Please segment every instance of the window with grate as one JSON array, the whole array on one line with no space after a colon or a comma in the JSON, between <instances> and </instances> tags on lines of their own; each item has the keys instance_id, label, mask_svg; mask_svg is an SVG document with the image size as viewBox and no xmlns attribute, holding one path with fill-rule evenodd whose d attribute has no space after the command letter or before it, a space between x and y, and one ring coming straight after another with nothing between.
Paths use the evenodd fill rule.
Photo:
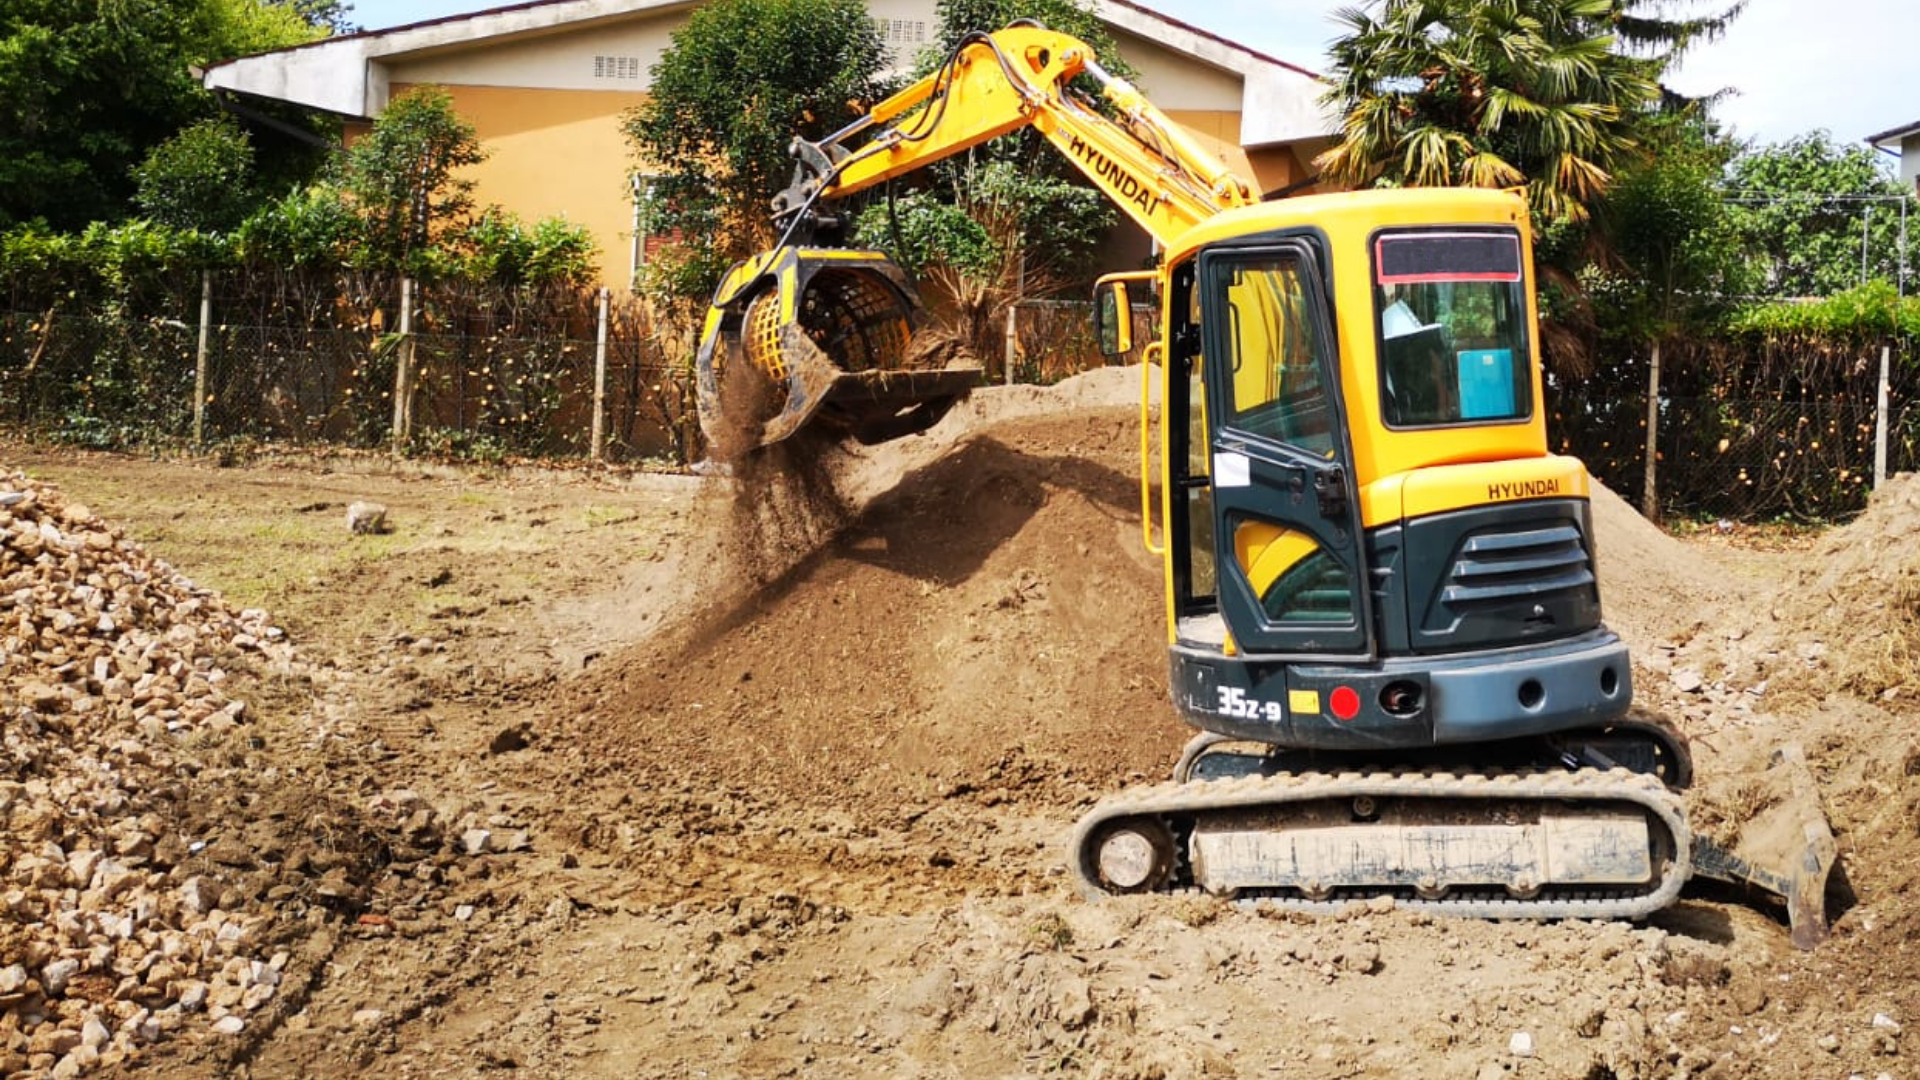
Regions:
<instances>
[{"instance_id":1,"label":"window with grate","mask_svg":"<svg viewBox=\"0 0 1920 1080\"><path fill-rule=\"evenodd\" d=\"M644 76L639 57L628 56L596 55L593 59L592 75L596 79L631 81L638 81Z\"/></svg>"},{"instance_id":2,"label":"window with grate","mask_svg":"<svg viewBox=\"0 0 1920 1080\"><path fill-rule=\"evenodd\" d=\"M877 18L875 22L878 31L888 46L918 46L927 43L927 23L923 20Z\"/></svg>"}]
</instances>

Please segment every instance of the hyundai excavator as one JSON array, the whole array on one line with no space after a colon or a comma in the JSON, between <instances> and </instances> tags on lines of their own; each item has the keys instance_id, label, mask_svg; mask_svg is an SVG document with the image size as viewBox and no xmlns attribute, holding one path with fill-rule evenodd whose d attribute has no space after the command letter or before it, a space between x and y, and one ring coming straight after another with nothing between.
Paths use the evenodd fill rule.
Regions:
<instances>
[{"instance_id":1,"label":"hyundai excavator","mask_svg":"<svg viewBox=\"0 0 1920 1080\"><path fill-rule=\"evenodd\" d=\"M814 428L872 443L926 428L980 379L975 365L915 369L908 344L925 317L908 277L882 253L833 246L845 223L827 205L1022 127L1036 130L1157 242L1157 267L1100 279L1094 317L1103 352L1133 353L1132 302L1157 300L1159 335L1143 345L1140 455L1143 542L1163 563L1171 698L1196 729L1168 783L1118 793L1096 804L1074 828L1067 863L1092 895L1190 890L1313 913L1382 894L1435 913L1498 918L1640 918L1671 904L1694 875L1758 888L1784 902L1795 943L1809 948L1826 934L1824 894L1836 847L1802 759L1781 761L1774 824L1748 823L1737 851L1691 830L1682 793L1693 776L1687 741L1668 724L1633 711L1628 648L1601 620L1589 477L1580 461L1548 451L1528 210L1517 194L1467 189L1408 189L1310 195L1267 202L1074 38L1025 21L965 38L942 66L820 142L795 142L796 179L773 203L780 244L728 273L708 313L696 365L702 418L710 433L746 425L762 445ZM745 375L762 389L745 406L726 392Z\"/></svg>"}]
</instances>

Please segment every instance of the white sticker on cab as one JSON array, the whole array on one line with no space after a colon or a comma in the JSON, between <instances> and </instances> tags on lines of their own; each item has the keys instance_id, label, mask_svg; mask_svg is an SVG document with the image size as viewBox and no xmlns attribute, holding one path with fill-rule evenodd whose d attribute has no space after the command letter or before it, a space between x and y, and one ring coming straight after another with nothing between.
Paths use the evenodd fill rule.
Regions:
<instances>
[{"instance_id":1,"label":"white sticker on cab","mask_svg":"<svg viewBox=\"0 0 1920 1080\"><path fill-rule=\"evenodd\" d=\"M1246 455L1235 452L1220 451L1214 455L1214 486L1222 488L1241 488L1250 486L1250 460Z\"/></svg>"}]
</instances>

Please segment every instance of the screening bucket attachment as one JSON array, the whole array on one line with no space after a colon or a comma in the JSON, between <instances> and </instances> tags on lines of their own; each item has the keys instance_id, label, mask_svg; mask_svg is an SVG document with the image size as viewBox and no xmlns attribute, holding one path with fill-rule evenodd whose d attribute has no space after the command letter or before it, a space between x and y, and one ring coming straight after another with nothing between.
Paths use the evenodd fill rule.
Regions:
<instances>
[{"instance_id":1,"label":"screening bucket attachment","mask_svg":"<svg viewBox=\"0 0 1920 1080\"><path fill-rule=\"evenodd\" d=\"M881 252L837 249L781 247L736 266L722 284L709 311L696 360L699 418L710 447L722 458L781 441L810 426L869 445L927 430L978 383L983 369L975 363L959 362L936 367L915 364L909 349L922 320L922 304L904 272Z\"/></svg>"}]
</instances>

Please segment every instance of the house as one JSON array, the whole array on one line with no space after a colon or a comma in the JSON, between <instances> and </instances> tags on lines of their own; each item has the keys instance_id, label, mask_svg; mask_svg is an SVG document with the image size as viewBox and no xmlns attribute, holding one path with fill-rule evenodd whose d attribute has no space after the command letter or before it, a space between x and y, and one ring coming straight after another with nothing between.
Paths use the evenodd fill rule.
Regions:
<instances>
[{"instance_id":1,"label":"house","mask_svg":"<svg viewBox=\"0 0 1920 1080\"><path fill-rule=\"evenodd\" d=\"M1889 150L1897 150L1900 156L1900 173L1903 183L1913 185L1917 193L1920 193L1920 120L1900 127L1868 137L1867 142L1876 147Z\"/></svg>"},{"instance_id":2,"label":"house","mask_svg":"<svg viewBox=\"0 0 1920 1080\"><path fill-rule=\"evenodd\" d=\"M529 221L559 215L589 227L600 245L603 281L624 287L647 255L649 240L641 231L634 192L645 177L621 131L621 115L645 98L650 72L698 0L535 0L465 15L339 36L314 43L221 62L202 72L204 86L244 107L248 99L286 102L343 117L348 138L365 129L393 97L421 84L439 84L491 153L473 172L478 205L498 204ZM1315 75L1128 0L1096 0L1095 6L1148 95L1175 120L1268 193L1311 185L1310 161L1337 127L1317 103L1323 85ZM901 70L935 33L935 0L867 0ZM1128 224L1109 250L1114 262L1137 266L1149 248L1145 236Z\"/></svg>"}]
</instances>

